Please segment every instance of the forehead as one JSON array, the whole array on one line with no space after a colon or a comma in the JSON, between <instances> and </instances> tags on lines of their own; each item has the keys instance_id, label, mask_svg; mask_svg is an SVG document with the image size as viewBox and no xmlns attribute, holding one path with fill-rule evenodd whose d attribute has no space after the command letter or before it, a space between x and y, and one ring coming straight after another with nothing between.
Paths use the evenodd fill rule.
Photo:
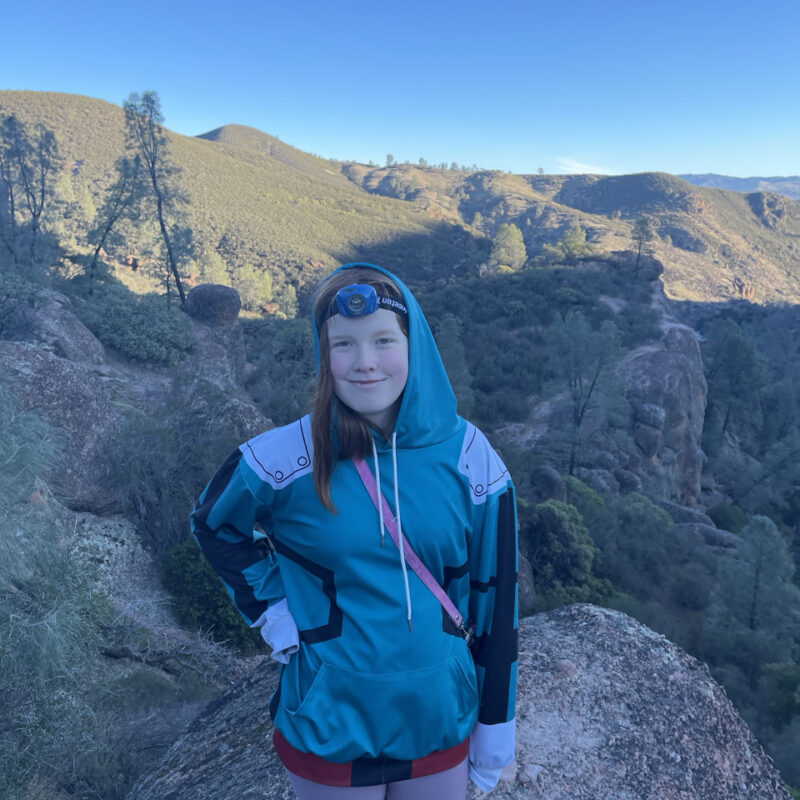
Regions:
<instances>
[{"instance_id":1,"label":"forehead","mask_svg":"<svg viewBox=\"0 0 800 800\"><path fill-rule=\"evenodd\" d=\"M333 316L326 321L329 339L339 336L370 336L380 332L389 332L403 336L396 313L387 309L379 309L371 314L360 317L345 317L339 314Z\"/></svg>"}]
</instances>

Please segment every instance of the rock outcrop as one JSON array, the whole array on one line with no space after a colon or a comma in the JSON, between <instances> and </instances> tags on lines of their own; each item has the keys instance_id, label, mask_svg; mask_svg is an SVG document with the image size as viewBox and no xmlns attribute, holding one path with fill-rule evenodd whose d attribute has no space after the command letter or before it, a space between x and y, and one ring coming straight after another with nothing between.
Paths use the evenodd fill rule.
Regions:
<instances>
[{"instance_id":1,"label":"rock outcrop","mask_svg":"<svg viewBox=\"0 0 800 800\"><path fill-rule=\"evenodd\" d=\"M64 294L49 290L43 290L29 302L19 304L3 321L1 338L8 341L25 341L43 344L57 356L80 363L101 364L105 359L105 352L102 344L71 311L72 303Z\"/></svg>"},{"instance_id":2,"label":"rock outcrop","mask_svg":"<svg viewBox=\"0 0 800 800\"><path fill-rule=\"evenodd\" d=\"M672 800L791 800L775 769L706 667L657 634L621 613L586 605L574 605L523 620L520 630L517 761L507 769L492 796L502 800ZM263 663L207 707L155 769L134 787L127 800L226 800L231 797L290 800L293 796L271 744L272 728L267 711L268 700L277 683L277 668ZM471 785L469 795L472 800L485 795Z\"/></svg>"},{"instance_id":3,"label":"rock outcrop","mask_svg":"<svg viewBox=\"0 0 800 800\"><path fill-rule=\"evenodd\" d=\"M58 474L50 479L57 494L73 509L105 514L128 511L109 487L108 473L118 468L115 443L135 416L145 414L157 419L165 418L171 400L179 399L187 407L208 406L208 418L237 430L242 441L272 427L241 388L248 373L242 332L236 318L240 302L236 290L212 286L211 297L201 306L203 322L195 325L196 348L175 371L114 360L99 341L71 311L69 299L53 291L42 291L29 302L21 303L4 317L0 342L0 368L5 383L15 395L21 412L35 410L50 423L67 455Z\"/></svg>"},{"instance_id":4,"label":"rock outcrop","mask_svg":"<svg viewBox=\"0 0 800 800\"><path fill-rule=\"evenodd\" d=\"M120 386L111 369L101 366L73 361L60 357L44 344L16 341L0 341L0 367L6 384L17 397L20 412L35 411L50 422L67 456L63 461L59 474L50 478L59 496L69 497L69 506L75 509L104 511L118 510L115 498L104 487L105 465L101 465L108 441L113 440L118 430L121 416L119 406L115 404Z\"/></svg>"},{"instance_id":5,"label":"rock outcrop","mask_svg":"<svg viewBox=\"0 0 800 800\"><path fill-rule=\"evenodd\" d=\"M664 500L682 508L696 505L700 496L700 477L705 457L701 446L707 391L700 349L694 329L675 320L660 283L653 290L655 308L661 315L661 340L629 351L617 366L614 388L607 380L606 391L612 403L596 402L583 419L580 438L582 443L575 475L602 494L616 494L635 491L644 493L655 501ZM534 499L562 498L564 491L553 464L565 472L569 457L569 435L573 411L568 393L562 392L543 401L533 408L526 422L506 424L495 431L498 438L512 441L518 448L536 450L542 462L530 474L529 485Z\"/></svg>"},{"instance_id":6,"label":"rock outcrop","mask_svg":"<svg viewBox=\"0 0 800 800\"><path fill-rule=\"evenodd\" d=\"M694 331L686 326L673 323L667 325L659 347L642 347L632 352L618 370L624 382L633 422L633 438L636 448L632 453L628 468L640 476L648 493L689 506L695 504L700 492L700 478L704 457L700 444L706 403L707 389L699 347Z\"/></svg>"}]
</instances>

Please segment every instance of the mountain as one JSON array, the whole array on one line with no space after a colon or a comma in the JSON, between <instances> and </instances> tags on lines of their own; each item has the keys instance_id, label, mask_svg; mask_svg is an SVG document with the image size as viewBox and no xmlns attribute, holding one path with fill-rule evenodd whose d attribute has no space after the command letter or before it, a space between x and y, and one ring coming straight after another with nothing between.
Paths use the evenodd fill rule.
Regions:
<instances>
[{"instance_id":1,"label":"mountain","mask_svg":"<svg viewBox=\"0 0 800 800\"><path fill-rule=\"evenodd\" d=\"M199 266L216 252L223 252L231 273L244 266L271 273L275 283L302 284L321 271L353 259L374 260L396 268L408 263L407 244L424 241L434 258L457 272L465 261L464 231L434 219L410 203L371 195L349 182L335 163L298 151L261 132L232 124L198 137L186 137L166 130L172 160L180 168L179 187L191 198L185 213L194 235L195 260ZM114 160L124 153L124 116L121 108L104 101L68 94L0 90L0 114L14 113L26 123L40 123L54 132L69 171L69 193L78 196L88 193L94 207L99 206L105 189L112 181ZM83 233L91 219L81 221ZM81 225L75 233L80 242Z\"/></svg>"},{"instance_id":2,"label":"mountain","mask_svg":"<svg viewBox=\"0 0 800 800\"><path fill-rule=\"evenodd\" d=\"M800 250L795 242L800 230L800 203L771 192L742 193L694 186L678 177L659 172L620 176L575 175L555 176L530 176L493 172L459 173L406 165L378 168L346 163L344 173L368 191L409 201L434 215L468 224L490 237L502 223L515 223L522 231L530 255L560 238L571 224L578 223L587 231L587 239L599 254L632 247L632 223L641 216L649 216L659 234L652 246L654 255L664 263L664 283L669 298L684 300L719 301L746 297L761 302L796 302L800 297Z\"/></svg>"},{"instance_id":3,"label":"mountain","mask_svg":"<svg viewBox=\"0 0 800 800\"><path fill-rule=\"evenodd\" d=\"M653 253L664 265L663 279L668 298L714 302L746 297L761 302L800 302L800 203L761 186L745 194L711 186L697 186L677 176L653 172L621 176L575 175L517 175L496 171L467 172L402 164L386 168L332 161L307 154L263 132L240 125L226 125L197 137L187 137L167 131L172 157L181 170L180 186L191 199L185 211L194 235L195 255L188 286L203 280L209 263L221 254L231 283L236 284L245 270L269 273L276 295L285 286L303 287L337 264L356 259L372 261L400 271L412 284L477 272L501 223L515 223L522 231L530 257L558 241L572 224L580 224L598 255L633 248L632 225L639 216L650 216L659 235L652 245ZM124 152L123 112L117 105L81 96L55 93L0 91L0 112L15 113L25 121L40 122L53 131L70 169L68 193L89 198L83 221L75 217L73 234L79 242L112 177L114 160ZM147 243L127 242L143 250Z\"/></svg>"},{"instance_id":4,"label":"mountain","mask_svg":"<svg viewBox=\"0 0 800 800\"><path fill-rule=\"evenodd\" d=\"M800 200L800 176L778 177L754 177L742 178L726 176L712 173L704 174L688 174L679 176L694 185L717 188L746 193L761 191L771 192L785 195L796 200Z\"/></svg>"}]
</instances>

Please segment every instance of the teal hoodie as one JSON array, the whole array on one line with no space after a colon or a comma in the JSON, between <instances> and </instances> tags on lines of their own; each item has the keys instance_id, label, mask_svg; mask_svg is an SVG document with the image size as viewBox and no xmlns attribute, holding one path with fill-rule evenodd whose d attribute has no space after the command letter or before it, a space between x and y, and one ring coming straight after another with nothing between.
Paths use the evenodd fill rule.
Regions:
<instances>
[{"instance_id":1,"label":"teal hoodie","mask_svg":"<svg viewBox=\"0 0 800 800\"><path fill-rule=\"evenodd\" d=\"M336 463L331 480L331 494L338 513L330 513L317 497L312 474L313 451L310 416L263 434L239 447L207 486L192 514L192 532L246 620L253 625L271 605L285 598L299 631L300 647L283 670L273 707L275 726L295 748L337 763L373 758L412 760L459 744L483 726L482 740L507 751L509 725L513 726L517 662L516 515L513 486L505 466L478 429L457 415L456 400L424 314L409 289L397 277L374 265L354 264L343 267L369 266L388 275L399 286L409 311L409 374L395 426L397 475L403 533L476 633L470 649L432 593L412 571L407 571L414 629L406 622L406 594L398 549L389 535L382 546L379 517L351 460ZM374 432L383 494L395 512L392 443ZM488 754L485 766L497 766L498 754Z\"/></svg>"}]
</instances>

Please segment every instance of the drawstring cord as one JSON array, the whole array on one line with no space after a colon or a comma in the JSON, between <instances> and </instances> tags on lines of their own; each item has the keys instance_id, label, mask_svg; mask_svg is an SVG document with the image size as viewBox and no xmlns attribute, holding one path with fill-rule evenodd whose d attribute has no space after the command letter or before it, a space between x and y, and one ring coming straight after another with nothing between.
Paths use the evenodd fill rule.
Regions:
<instances>
[{"instance_id":1,"label":"drawstring cord","mask_svg":"<svg viewBox=\"0 0 800 800\"><path fill-rule=\"evenodd\" d=\"M407 610L407 620L409 629L413 631L410 591L404 548L404 536L402 530L396 448L396 433L392 433L392 455L394 479L395 513L398 530L400 561L403 575ZM377 452L373 439L372 446L376 470L376 479L379 497L381 496L380 477ZM385 537L385 531L382 504L379 500L378 505L381 530L381 540L383 545Z\"/></svg>"}]
</instances>

